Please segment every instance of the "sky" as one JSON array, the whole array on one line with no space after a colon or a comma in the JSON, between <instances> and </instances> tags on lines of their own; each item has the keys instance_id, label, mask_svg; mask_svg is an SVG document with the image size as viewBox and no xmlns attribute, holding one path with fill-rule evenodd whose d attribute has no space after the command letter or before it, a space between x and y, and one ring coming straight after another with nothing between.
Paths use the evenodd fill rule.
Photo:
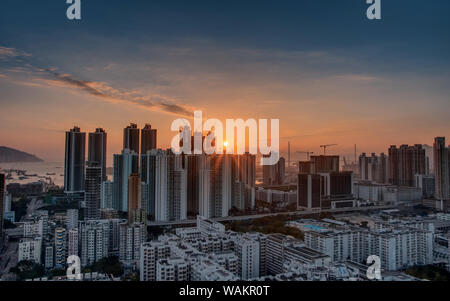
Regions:
<instances>
[{"instance_id":1,"label":"sky","mask_svg":"<svg viewBox=\"0 0 450 301\"><path fill-rule=\"evenodd\" d=\"M153 1L81 0L81 20L67 20L66 13L67 5L64 0L32 1L3 0L0 12L0 144L29 152L49 161L63 161L65 132L76 125L88 133L102 126L108 133L108 165L112 165L111 155L121 151L123 128L132 122L142 128L146 122L158 129L158 146L167 149L174 134L169 128L173 120L180 117L192 119L194 110L202 110L205 118L244 118L278 118L280 122L280 145L283 154L290 140L292 152L309 150L320 154L320 144L338 144L329 149L329 153L351 156L356 143L359 152L385 152L391 144L432 144L434 136L450 136L450 2L446 0L381 0L382 20L367 20L365 0L265 0ZM302 154L292 158L304 159Z\"/></svg>"}]
</instances>

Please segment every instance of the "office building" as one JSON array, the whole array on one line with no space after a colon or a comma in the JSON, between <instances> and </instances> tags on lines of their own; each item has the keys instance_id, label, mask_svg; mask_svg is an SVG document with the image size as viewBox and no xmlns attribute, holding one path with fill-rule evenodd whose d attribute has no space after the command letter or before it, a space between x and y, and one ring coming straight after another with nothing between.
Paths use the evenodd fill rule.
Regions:
<instances>
[{"instance_id":1,"label":"office building","mask_svg":"<svg viewBox=\"0 0 450 301\"><path fill-rule=\"evenodd\" d=\"M84 191L85 177L85 139L86 134L80 131L81 128L75 127L68 132L66 132L65 153L64 187L66 193L79 193Z\"/></svg>"},{"instance_id":2,"label":"office building","mask_svg":"<svg viewBox=\"0 0 450 301\"><path fill-rule=\"evenodd\" d=\"M95 132L89 133L88 150L88 162L96 162L101 169L101 178L103 182L107 180L106 168L107 152L107 133L101 128L97 128Z\"/></svg>"}]
</instances>

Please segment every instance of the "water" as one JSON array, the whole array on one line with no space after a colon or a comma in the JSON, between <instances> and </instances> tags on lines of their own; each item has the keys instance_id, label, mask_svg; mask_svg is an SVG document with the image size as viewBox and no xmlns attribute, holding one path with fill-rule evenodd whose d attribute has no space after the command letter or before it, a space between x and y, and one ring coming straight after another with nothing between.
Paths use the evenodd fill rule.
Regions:
<instances>
[{"instance_id":1,"label":"water","mask_svg":"<svg viewBox=\"0 0 450 301\"><path fill-rule=\"evenodd\" d=\"M15 172L11 172L12 179L7 179L5 184L13 183L17 183L24 184L34 182L41 180L48 183L50 179L44 179L50 177L54 184L60 186L64 186L64 163L58 162L18 162L14 163L0 163L0 170L4 173L8 173L4 170L12 169L19 170L26 170L25 175L32 175L36 174L36 176L25 176L28 178L20 180L19 177L24 175L19 175ZM47 175L47 173L51 174L53 175ZM46 177L44 178L38 178L41 177Z\"/></svg>"}]
</instances>

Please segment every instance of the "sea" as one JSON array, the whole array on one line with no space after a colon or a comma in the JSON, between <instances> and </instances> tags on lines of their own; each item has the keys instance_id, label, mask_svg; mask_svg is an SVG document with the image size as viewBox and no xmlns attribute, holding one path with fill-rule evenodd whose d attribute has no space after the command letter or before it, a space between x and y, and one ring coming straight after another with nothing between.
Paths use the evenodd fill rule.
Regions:
<instances>
[{"instance_id":1,"label":"sea","mask_svg":"<svg viewBox=\"0 0 450 301\"><path fill-rule=\"evenodd\" d=\"M12 178L6 179L6 184L13 183L18 183L23 184L41 181L48 183L52 182L54 184L60 186L64 185L64 162L48 162L45 161L41 162L26 162L4 163L0 163L0 171L8 175ZM24 171L24 174L20 172L18 173L16 172L17 170ZM23 177L20 180L19 177Z\"/></svg>"}]
</instances>

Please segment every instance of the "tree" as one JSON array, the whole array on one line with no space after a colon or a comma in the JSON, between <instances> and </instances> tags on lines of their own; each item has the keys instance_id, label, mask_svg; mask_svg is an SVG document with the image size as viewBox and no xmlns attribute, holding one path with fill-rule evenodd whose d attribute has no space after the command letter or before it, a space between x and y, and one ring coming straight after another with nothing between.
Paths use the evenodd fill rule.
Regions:
<instances>
[{"instance_id":1,"label":"tree","mask_svg":"<svg viewBox=\"0 0 450 301\"><path fill-rule=\"evenodd\" d=\"M21 280L37 278L41 277L45 275L45 272L43 266L38 264L33 261L27 260L23 260L18 263L16 267L11 268L11 272L16 274L18 278L18 280Z\"/></svg>"}]
</instances>

